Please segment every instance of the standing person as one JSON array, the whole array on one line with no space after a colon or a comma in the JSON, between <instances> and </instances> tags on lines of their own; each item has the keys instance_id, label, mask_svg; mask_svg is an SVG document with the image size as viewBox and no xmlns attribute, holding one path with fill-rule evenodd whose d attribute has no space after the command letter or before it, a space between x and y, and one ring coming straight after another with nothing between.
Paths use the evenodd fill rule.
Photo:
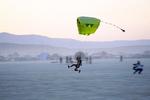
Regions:
<instances>
[{"instance_id":1,"label":"standing person","mask_svg":"<svg viewBox=\"0 0 150 100\"><path fill-rule=\"evenodd\" d=\"M123 60L123 56L121 54L120 58L120 62L124 61Z\"/></svg>"},{"instance_id":2,"label":"standing person","mask_svg":"<svg viewBox=\"0 0 150 100\"><path fill-rule=\"evenodd\" d=\"M89 60L89 64L92 64L92 57L90 55Z\"/></svg>"},{"instance_id":3,"label":"standing person","mask_svg":"<svg viewBox=\"0 0 150 100\"><path fill-rule=\"evenodd\" d=\"M80 66L82 66L82 62L81 57L78 57L76 58L77 62L76 64L72 64L70 67L68 64L68 68L75 66L75 67L74 71L78 71L80 74L81 70L80 69L79 70Z\"/></svg>"},{"instance_id":4,"label":"standing person","mask_svg":"<svg viewBox=\"0 0 150 100\"><path fill-rule=\"evenodd\" d=\"M70 57L66 56L66 63L69 63L69 58Z\"/></svg>"},{"instance_id":5,"label":"standing person","mask_svg":"<svg viewBox=\"0 0 150 100\"><path fill-rule=\"evenodd\" d=\"M89 61L88 57L85 57L86 63L88 63L88 59Z\"/></svg>"},{"instance_id":6,"label":"standing person","mask_svg":"<svg viewBox=\"0 0 150 100\"><path fill-rule=\"evenodd\" d=\"M73 63L72 58L73 57L69 57L69 59L68 57L69 63Z\"/></svg>"},{"instance_id":7,"label":"standing person","mask_svg":"<svg viewBox=\"0 0 150 100\"><path fill-rule=\"evenodd\" d=\"M60 62L61 64L63 60L63 58L62 57L59 58Z\"/></svg>"},{"instance_id":8,"label":"standing person","mask_svg":"<svg viewBox=\"0 0 150 100\"><path fill-rule=\"evenodd\" d=\"M133 70L136 70L132 73L136 74L137 71L139 75L140 73L141 75L141 73L143 70L143 65L141 65L140 61L136 61L138 62L135 64L133 64Z\"/></svg>"}]
</instances>

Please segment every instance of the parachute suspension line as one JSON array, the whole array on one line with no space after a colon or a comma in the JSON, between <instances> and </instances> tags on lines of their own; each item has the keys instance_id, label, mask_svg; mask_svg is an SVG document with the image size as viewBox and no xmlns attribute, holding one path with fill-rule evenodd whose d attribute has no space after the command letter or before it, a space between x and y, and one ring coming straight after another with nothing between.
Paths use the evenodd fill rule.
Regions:
<instances>
[{"instance_id":1,"label":"parachute suspension line","mask_svg":"<svg viewBox=\"0 0 150 100\"><path fill-rule=\"evenodd\" d=\"M119 29L124 32L125 32L125 30L114 24L102 21L100 21L106 24L112 25L113 26Z\"/></svg>"}]
</instances>

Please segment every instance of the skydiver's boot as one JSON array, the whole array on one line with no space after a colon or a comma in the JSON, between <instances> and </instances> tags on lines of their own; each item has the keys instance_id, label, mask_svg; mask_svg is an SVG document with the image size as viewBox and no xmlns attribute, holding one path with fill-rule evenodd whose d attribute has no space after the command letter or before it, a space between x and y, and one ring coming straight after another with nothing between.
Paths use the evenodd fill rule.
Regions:
<instances>
[{"instance_id":1,"label":"skydiver's boot","mask_svg":"<svg viewBox=\"0 0 150 100\"><path fill-rule=\"evenodd\" d=\"M79 74L81 71L82 70L79 70Z\"/></svg>"},{"instance_id":2,"label":"skydiver's boot","mask_svg":"<svg viewBox=\"0 0 150 100\"><path fill-rule=\"evenodd\" d=\"M70 68L69 64L68 66L68 70Z\"/></svg>"}]
</instances>

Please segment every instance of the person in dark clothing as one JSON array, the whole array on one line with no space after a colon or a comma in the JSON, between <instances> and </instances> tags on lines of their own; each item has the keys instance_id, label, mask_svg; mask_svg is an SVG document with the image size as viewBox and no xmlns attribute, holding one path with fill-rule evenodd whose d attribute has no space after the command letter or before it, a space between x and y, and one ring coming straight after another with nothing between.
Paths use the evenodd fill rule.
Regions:
<instances>
[{"instance_id":1,"label":"person in dark clothing","mask_svg":"<svg viewBox=\"0 0 150 100\"><path fill-rule=\"evenodd\" d=\"M136 61L138 62L135 64L133 64L133 70L136 70L132 73L136 74L137 71L139 75L140 73L141 75L141 73L143 70L143 65L141 65L140 61Z\"/></svg>"},{"instance_id":2,"label":"person in dark clothing","mask_svg":"<svg viewBox=\"0 0 150 100\"><path fill-rule=\"evenodd\" d=\"M120 62L124 61L123 60L123 56L120 56Z\"/></svg>"},{"instance_id":3,"label":"person in dark clothing","mask_svg":"<svg viewBox=\"0 0 150 100\"><path fill-rule=\"evenodd\" d=\"M89 60L89 64L92 64L92 57L90 55Z\"/></svg>"},{"instance_id":4,"label":"person in dark clothing","mask_svg":"<svg viewBox=\"0 0 150 100\"><path fill-rule=\"evenodd\" d=\"M63 58L61 56L59 59L60 63L64 62L63 61Z\"/></svg>"},{"instance_id":5,"label":"person in dark clothing","mask_svg":"<svg viewBox=\"0 0 150 100\"><path fill-rule=\"evenodd\" d=\"M75 66L75 67L74 71L78 71L80 74L81 70L80 69L79 70L80 66L82 66L82 62L81 57L78 57L76 58L77 62L76 64L72 64L70 67L68 64L68 68Z\"/></svg>"},{"instance_id":6,"label":"person in dark clothing","mask_svg":"<svg viewBox=\"0 0 150 100\"><path fill-rule=\"evenodd\" d=\"M69 58L70 57L66 56L66 63L69 63Z\"/></svg>"}]
</instances>

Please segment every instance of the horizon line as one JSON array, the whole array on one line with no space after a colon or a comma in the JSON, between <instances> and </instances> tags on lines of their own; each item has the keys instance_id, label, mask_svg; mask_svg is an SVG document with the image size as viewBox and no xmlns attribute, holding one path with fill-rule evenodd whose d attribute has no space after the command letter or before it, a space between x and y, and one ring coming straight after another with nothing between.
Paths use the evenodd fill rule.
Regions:
<instances>
[{"instance_id":1,"label":"horizon line","mask_svg":"<svg viewBox=\"0 0 150 100\"><path fill-rule=\"evenodd\" d=\"M17 34L10 32L0 32L0 34L6 34L20 36L38 36L47 38L52 39L50 38L55 39L64 39L77 41L84 42L110 42L123 41L143 41L150 40L150 39L134 39L130 40L132 39L128 39L118 40L120 39L116 40L110 40L100 41L96 41L86 40L88 41L84 40L80 40L72 38L62 38L58 37L60 38L54 37L49 37L45 35L33 34Z\"/></svg>"}]
</instances>

